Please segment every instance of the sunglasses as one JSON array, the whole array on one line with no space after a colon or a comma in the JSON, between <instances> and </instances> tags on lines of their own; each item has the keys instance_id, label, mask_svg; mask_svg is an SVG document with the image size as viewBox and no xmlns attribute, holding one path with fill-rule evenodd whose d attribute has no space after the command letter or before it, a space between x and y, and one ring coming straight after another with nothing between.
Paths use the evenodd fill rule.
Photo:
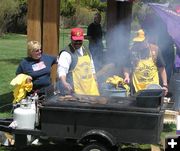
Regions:
<instances>
[{"instance_id":1,"label":"sunglasses","mask_svg":"<svg viewBox=\"0 0 180 151\"><path fill-rule=\"evenodd\" d=\"M39 52L43 50L41 49L35 49L37 50L33 50L33 52Z\"/></svg>"},{"instance_id":2,"label":"sunglasses","mask_svg":"<svg viewBox=\"0 0 180 151\"><path fill-rule=\"evenodd\" d=\"M82 41L81 40L77 40L72 42L74 42L74 44L82 44Z\"/></svg>"}]
</instances>

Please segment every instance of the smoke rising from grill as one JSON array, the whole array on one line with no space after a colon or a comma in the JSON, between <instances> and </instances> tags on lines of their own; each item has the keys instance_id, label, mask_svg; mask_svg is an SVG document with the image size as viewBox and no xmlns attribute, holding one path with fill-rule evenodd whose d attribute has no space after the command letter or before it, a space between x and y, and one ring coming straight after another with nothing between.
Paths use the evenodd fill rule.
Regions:
<instances>
[{"instance_id":1,"label":"smoke rising from grill","mask_svg":"<svg viewBox=\"0 0 180 151\"><path fill-rule=\"evenodd\" d=\"M140 25L139 28L133 28L132 31L133 34L135 30L142 28L146 31L145 32L146 36L151 43L153 43L157 44L166 64L166 69L169 82L171 77L174 66L174 55L175 51L174 48L175 42L170 35L167 29L167 25L166 24L161 18L151 7L146 4L144 4L143 8L145 13L141 14L136 14ZM105 63L114 63L116 66L117 70L121 71L121 70L124 65L128 65L130 58L129 59L130 52L129 48L131 43L130 36L130 27L127 27L127 22L131 16L128 16L127 20L122 21L107 33L106 37L107 43L107 51L105 57L104 56ZM171 3L173 1L167 1L170 2L165 5L169 5L168 9L175 11L176 6L180 3L179 1L175 1L175 3ZM153 2L155 1L150 1Z\"/></svg>"}]
</instances>

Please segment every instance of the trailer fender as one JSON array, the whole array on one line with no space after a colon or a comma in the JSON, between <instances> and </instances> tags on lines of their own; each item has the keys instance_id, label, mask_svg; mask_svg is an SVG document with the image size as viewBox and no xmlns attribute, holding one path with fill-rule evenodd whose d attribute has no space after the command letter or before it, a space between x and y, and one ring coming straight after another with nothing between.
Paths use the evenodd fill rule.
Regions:
<instances>
[{"instance_id":1,"label":"trailer fender","mask_svg":"<svg viewBox=\"0 0 180 151\"><path fill-rule=\"evenodd\" d=\"M110 146L115 146L117 143L116 139L108 132L103 130L99 130L95 129L96 130L91 130L83 134L81 138L79 139L78 143L82 144L86 144L91 142L92 141L97 141L101 143L103 143Z\"/></svg>"}]
</instances>

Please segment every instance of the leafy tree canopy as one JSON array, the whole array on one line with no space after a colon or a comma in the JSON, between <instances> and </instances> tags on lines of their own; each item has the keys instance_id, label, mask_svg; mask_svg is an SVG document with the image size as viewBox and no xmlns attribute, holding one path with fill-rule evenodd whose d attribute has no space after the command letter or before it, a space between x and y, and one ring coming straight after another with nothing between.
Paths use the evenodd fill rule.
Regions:
<instances>
[{"instance_id":1,"label":"leafy tree canopy","mask_svg":"<svg viewBox=\"0 0 180 151\"><path fill-rule=\"evenodd\" d=\"M65 17L70 17L74 15L75 15L76 10L81 7L85 7L91 10L93 10L104 11L106 7L106 3L102 2L99 1L101 0L61 0L60 3L61 3L60 6L60 14Z\"/></svg>"}]
</instances>

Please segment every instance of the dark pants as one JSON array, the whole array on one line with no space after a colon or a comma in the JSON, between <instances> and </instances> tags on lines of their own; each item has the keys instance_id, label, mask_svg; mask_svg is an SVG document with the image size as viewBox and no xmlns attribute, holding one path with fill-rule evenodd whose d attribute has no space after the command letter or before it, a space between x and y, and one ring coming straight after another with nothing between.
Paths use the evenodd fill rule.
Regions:
<instances>
[{"instance_id":1,"label":"dark pants","mask_svg":"<svg viewBox=\"0 0 180 151\"><path fill-rule=\"evenodd\" d=\"M90 44L89 47L93 60L96 71L97 71L102 68L103 64L103 47L101 43L97 44Z\"/></svg>"},{"instance_id":2,"label":"dark pants","mask_svg":"<svg viewBox=\"0 0 180 151\"><path fill-rule=\"evenodd\" d=\"M175 110L180 111L180 72L178 73L174 73L174 75L172 77L171 83L170 84L172 88L172 90L171 90L173 94L173 97L172 98L174 101L175 102L174 107Z\"/></svg>"}]
</instances>

